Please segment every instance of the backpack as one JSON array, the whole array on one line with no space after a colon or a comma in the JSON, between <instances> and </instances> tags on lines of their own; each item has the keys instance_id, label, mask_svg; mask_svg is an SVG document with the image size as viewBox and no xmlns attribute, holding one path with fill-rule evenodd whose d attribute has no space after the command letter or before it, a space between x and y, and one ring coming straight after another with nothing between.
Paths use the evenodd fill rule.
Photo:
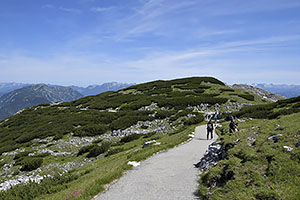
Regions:
<instances>
[{"instance_id":1,"label":"backpack","mask_svg":"<svg viewBox=\"0 0 300 200\"><path fill-rule=\"evenodd\" d=\"M210 122L208 125L207 123L207 129L212 130L213 130L213 126Z\"/></svg>"}]
</instances>

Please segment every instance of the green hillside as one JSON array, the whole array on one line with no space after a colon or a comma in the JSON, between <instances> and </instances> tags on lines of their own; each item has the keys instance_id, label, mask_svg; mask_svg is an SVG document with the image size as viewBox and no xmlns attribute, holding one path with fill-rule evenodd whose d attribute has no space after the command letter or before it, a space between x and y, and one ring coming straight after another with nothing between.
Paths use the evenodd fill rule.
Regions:
<instances>
[{"instance_id":1,"label":"green hillside","mask_svg":"<svg viewBox=\"0 0 300 200\"><path fill-rule=\"evenodd\" d=\"M272 200L283 199L300 199L300 108L300 97L277 101L276 103L246 107L235 113L242 121L239 122L240 131L231 135L228 131L228 126L229 122L223 121L223 127L218 128L217 132L220 136L219 141L223 150L227 152L227 156L208 171L202 173L199 182L200 182L199 195L202 199L255 199L259 200L268 199Z\"/></svg>"},{"instance_id":2,"label":"green hillside","mask_svg":"<svg viewBox=\"0 0 300 200\"><path fill-rule=\"evenodd\" d=\"M231 89L222 82L214 78L208 77L193 77L168 81L156 81L133 86L116 92L107 92L99 95L86 97L75 101L53 105L45 104L29 108L20 113L0 122L0 166L2 170L0 178L0 185L8 180L21 179L34 176L44 176L42 183L20 184L5 192L0 192L0 199L8 199L13 196L17 199L31 199L36 196L42 199L65 199L77 190L82 190L81 199L88 199L102 191L105 184L121 176L124 171L130 168L127 164L128 161L139 161L145 159L156 152L173 147L188 139L195 126L203 121L205 112L214 112L217 107L223 113L238 110L245 105L266 103L259 96L240 90ZM155 140L154 144L142 149L144 142Z\"/></svg>"}]
</instances>

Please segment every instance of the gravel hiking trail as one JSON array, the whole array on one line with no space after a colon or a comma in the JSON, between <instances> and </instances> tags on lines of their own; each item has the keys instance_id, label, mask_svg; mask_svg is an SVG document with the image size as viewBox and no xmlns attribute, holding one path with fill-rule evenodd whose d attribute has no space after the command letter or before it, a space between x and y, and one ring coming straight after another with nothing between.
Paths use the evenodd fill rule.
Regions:
<instances>
[{"instance_id":1,"label":"gravel hiking trail","mask_svg":"<svg viewBox=\"0 0 300 200\"><path fill-rule=\"evenodd\" d=\"M198 163L208 148L208 145L215 141L217 137L214 132L214 140L206 140L206 125L196 127L194 136L191 141L180 145L172 149L162 152L151 157L144 161L142 161L140 165L129 171L121 178L113 184L109 186L108 190L94 198L94 200L186 200L199 199L193 194L196 192L198 184L197 180L199 173L199 169L194 166L194 164Z\"/></svg>"}]
</instances>

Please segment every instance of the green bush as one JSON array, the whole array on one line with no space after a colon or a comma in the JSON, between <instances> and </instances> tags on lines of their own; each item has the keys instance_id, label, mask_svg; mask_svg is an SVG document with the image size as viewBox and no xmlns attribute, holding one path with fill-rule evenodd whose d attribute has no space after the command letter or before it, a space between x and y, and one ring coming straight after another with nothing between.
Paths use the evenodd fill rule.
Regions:
<instances>
[{"instance_id":1,"label":"green bush","mask_svg":"<svg viewBox=\"0 0 300 200\"><path fill-rule=\"evenodd\" d=\"M58 134L54 136L53 139L54 140L59 140L63 138L63 134Z\"/></svg>"},{"instance_id":2,"label":"green bush","mask_svg":"<svg viewBox=\"0 0 300 200\"><path fill-rule=\"evenodd\" d=\"M18 159L28 156L29 153L33 153L31 152L30 152L24 151L26 152L21 152L17 154L14 156L14 160L18 160Z\"/></svg>"},{"instance_id":3,"label":"green bush","mask_svg":"<svg viewBox=\"0 0 300 200\"><path fill-rule=\"evenodd\" d=\"M254 96L250 94L238 94L238 96L245 99L250 101L254 101Z\"/></svg>"},{"instance_id":4,"label":"green bush","mask_svg":"<svg viewBox=\"0 0 300 200\"><path fill-rule=\"evenodd\" d=\"M176 110L184 109L188 106L196 106L201 104L202 103L207 103L211 105L213 105L217 103L222 104L227 102L229 100L225 98L221 98L211 97L216 94L210 94L210 95L194 97L185 98L187 97L167 98L157 98L152 100L156 102L157 102L159 107L166 107L171 108L175 107Z\"/></svg>"},{"instance_id":5,"label":"green bush","mask_svg":"<svg viewBox=\"0 0 300 200\"><path fill-rule=\"evenodd\" d=\"M21 171L30 171L34 170L38 168L42 165L43 161L43 159L41 158L34 158L28 157L22 160L22 166Z\"/></svg>"},{"instance_id":6,"label":"green bush","mask_svg":"<svg viewBox=\"0 0 300 200\"><path fill-rule=\"evenodd\" d=\"M151 104L152 103L151 100L147 99L144 99L142 98L137 101L132 102L121 107L121 110L125 110L123 111L130 110L137 110L142 107L145 106L147 106Z\"/></svg>"},{"instance_id":7,"label":"green bush","mask_svg":"<svg viewBox=\"0 0 300 200\"><path fill-rule=\"evenodd\" d=\"M170 118L171 121L176 121L178 118L186 116L193 111L189 109L184 109L186 110L181 110L176 113L176 114L171 117Z\"/></svg>"},{"instance_id":8,"label":"green bush","mask_svg":"<svg viewBox=\"0 0 300 200\"><path fill-rule=\"evenodd\" d=\"M122 129L122 130L128 128L133 125L134 125L139 121L152 121L153 119L153 117L148 116L148 112L144 112L140 111L141 112L137 112L127 113L127 115L121 117L115 120L110 124L110 128L111 130L115 130Z\"/></svg>"},{"instance_id":9,"label":"green bush","mask_svg":"<svg viewBox=\"0 0 300 200\"><path fill-rule=\"evenodd\" d=\"M164 119L171 116L172 115L176 113L176 111L174 110L161 110L157 111L157 113L155 114L155 118L160 119Z\"/></svg>"},{"instance_id":10,"label":"green bush","mask_svg":"<svg viewBox=\"0 0 300 200\"><path fill-rule=\"evenodd\" d=\"M92 124L82 127L79 128L75 130L74 135L77 136L81 136L79 137L86 136L92 136L101 135L107 132L108 128L106 125L100 124Z\"/></svg>"},{"instance_id":11,"label":"green bush","mask_svg":"<svg viewBox=\"0 0 300 200\"><path fill-rule=\"evenodd\" d=\"M83 146L79 151L77 154L77 156L83 155L85 153L89 152L90 150L91 149L97 145L93 144L91 145Z\"/></svg>"},{"instance_id":12,"label":"green bush","mask_svg":"<svg viewBox=\"0 0 300 200\"><path fill-rule=\"evenodd\" d=\"M193 117L185 120L184 123L186 125L190 125L197 124L203 121L204 121L204 116L200 115L195 116L197 117Z\"/></svg>"},{"instance_id":13,"label":"green bush","mask_svg":"<svg viewBox=\"0 0 300 200\"><path fill-rule=\"evenodd\" d=\"M124 151L124 148L119 147L119 148L110 149L105 156L106 157L116 154L120 152Z\"/></svg>"},{"instance_id":14,"label":"green bush","mask_svg":"<svg viewBox=\"0 0 300 200\"><path fill-rule=\"evenodd\" d=\"M135 140L139 139L142 135L138 134L130 134L132 135L125 136L119 141L122 143L127 143L132 141Z\"/></svg>"},{"instance_id":15,"label":"green bush","mask_svg":"<svg viewBox=\"0 0 300 200\"><path fill-rule=\"evenodd\" d=\"M278 116L287 115L300 112L300 108L293 108L291 109L283 109L276 112L275 112L268 114L268 118L270 119L274 119L278 117Z\"/></svg>"},{"instance_id":16,"label":"green bush","mask_svg":"<svg viewBox=\"0 0 300 200\"><path fill-rule=\"evenodd\" d=\"M92 157L96 157L101 154L106 152L109 149L111 144L108 142L103 142L100 146L96 145L95 145L90 149L88 154L87 156L88 158Z\"/></svg>"},{"instance_id":17,"label":"green bush","mask_svg":"<svg viewBox=\"0 0 300 200\"><path fill-rule=\"evenodd\" d=\"M149 138L156 134L156 132L150 132L148 133L143 135L143 138Z\"/></svg>"},{"instance_id":18,"label":"green bush","mask_svg":"<svg viewBox=\"0 0 300 200\"><path fill-rule=\"evenodd\" d=\"M235 90L234 89L226 88L222 88L218 90L221 92L235 92Z\"/></svg>"}]
</instances>

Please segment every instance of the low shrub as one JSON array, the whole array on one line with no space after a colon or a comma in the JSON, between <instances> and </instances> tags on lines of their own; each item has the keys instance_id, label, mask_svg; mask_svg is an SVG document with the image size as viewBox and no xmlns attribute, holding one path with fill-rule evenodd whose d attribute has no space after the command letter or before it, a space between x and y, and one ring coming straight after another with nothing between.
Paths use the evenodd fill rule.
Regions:
<instances>
[{"instance_id":1,"label":"low shrub","mask_svg":"<svg viewBox=\"0 0 300 200\"><path fill-rule=\"evenodd\" d=\"M110 149L105 156L106 157L116 154L120 152L124 151L124 148L119 147L119 148Z\"/></svg>"},{"instance_id":2,"label":"low shrub","mask_svg":"<svg viewBox=\"0 0 300 200\"><path fill-rule=\"evenodd\" d=\"M139 121L152 121L153 119L153 117L149 116L148 115L146 112L135 112L131 114L128 114L117 119L113 121L110 125L110 129L112 130L116 130L121 129L123 130L130 127L130 126L134 125Z\"/></svg>"},{"instance_id":3,"label":"low shrub","mask_svg":"<svg viewBox=\"0 0 300 200\"><path fill-rule=\"evenodd\" d=\"M108 128L106 125L102 124L92 124L82 127L78 128L74 131L74 135L77 136L81 136L79 137L86 136L92 136L101 135L107 132Z\"/></svg>"},{"instance_id":4,"label":"low shrub","mask_svg":"<svg viewBox=\"0 0 300 200\"><path fill-rule=\"evenodd\" d=\"M234 89L226 88L222 88L218 90L221 92L235 92L235 90Z\"/></svg>"},{"instance_id":5,"label":"low shrub","mask_svg":"<svg viewBox=\"0 0 300 200\"><path fill-rule=\"evenodd\" d=\"M197 124L203 121L204 121L204 116L200 115L196 115L196 117L192 117L188 119L187 118L184 122L185 125L190 125Z\"/></svg>"},{"instance_id":6,"label":"low shrub","mask_svg":"<svg viewBox=\"0 0 300 200\"><path fill-rule=\"evenodd\" d=\"M174 110L161 110L157 111L157 113L155 114L155 118L160 119L164 119L171 116L172 115L176 113L176 111Z\"/></svg>"},{"instance_id":7,"label":"low shrub","mask_svg":"<svg viewBox=\"0 0 300 200\"><path fill-rule=\"evenodd\" d=\"M41 158L34 158L28 157L22 160L22 166L21 171L30 171L34 170L38 168L42 165L43 161L43 159Z\"/></svg>"},{"instance_id":8,"label":"low shrub","mask_svg":"<svg viewBox=\"0 0 300 200\"><path fill-rule=\"evenodd\" d=\"M53 139L54 140L59 140L63 138L63 134L58 134L54 136Z\"/></svg>"},{"instance_id":9,"label":"low shrub","mask_svg":"<svg viewBox=\"0 0 300 200\"><path fill-rule=\"evenodd\" d=\"M98 139L92 142L93 144L97 144L103 141L103 139Z\"/></svg>"},{"instance_id":10,"label":"low shrub","mask_svg":"<svg viewBox=\"0 0 300 200\"><path fill-rule=\"evenodd\" d=\"M100 146L96 145L95 145L90 149L88 154L87 156L88 158L92 157L96 157L101 154L107 152L110 147L110 143L108 142L103 142Z\"/></svg>"},{"instance_id":11,"label":"low shrub","mask_svg":"<svg viewBox=\"0 0 300 200\"><path fill-rule=\"evenodd\" d=\"M144 135L143 134L143 138L149 138L156 134L156 132L150 132Z\"/></svg>"},{"instance_id":12,"label":"low shrub","mask_svg":"<svg viewBox=\"0 0 300 200\"><path fill-rule=\"evenodd\" d=\"M93 145L83 146L79 151L77 154L77 156L83 155L85 153L89 152L91 148L92 149L95 145L94 143Z\"/></svg>"},{"instance_id":13,"label":"low shrub","mask_svg":"<svg viewBox=\"0 0 300 200\"><path fill-rule=\"evenodd\" d=\"M254 101L254 96L250 94L238 94L238 96L245 99L250 101Z\"/></svg>"},{"instance_id":14,"label":"low shrub","mask_svg":"<svg viewBox=\"0 0 300 200\"><path fill-rule=\"evenodd\" d=\"M119 141L122 143L127 143L138 139L143 135L137 134L133 134L125 136Z\"/></svg>"},{"instance_id":15,"label":"low shrub","mask_svg":"<svg viewBox=\"0 0 300 200\"><path fill-rule=\"evenodd\" d=\"M20 159L24 157L28 156L29 152L30 154L31 152L24 151L26 152L21 152L15 155L13 159L16 160Z\"/></svg>"}]
</instances>

